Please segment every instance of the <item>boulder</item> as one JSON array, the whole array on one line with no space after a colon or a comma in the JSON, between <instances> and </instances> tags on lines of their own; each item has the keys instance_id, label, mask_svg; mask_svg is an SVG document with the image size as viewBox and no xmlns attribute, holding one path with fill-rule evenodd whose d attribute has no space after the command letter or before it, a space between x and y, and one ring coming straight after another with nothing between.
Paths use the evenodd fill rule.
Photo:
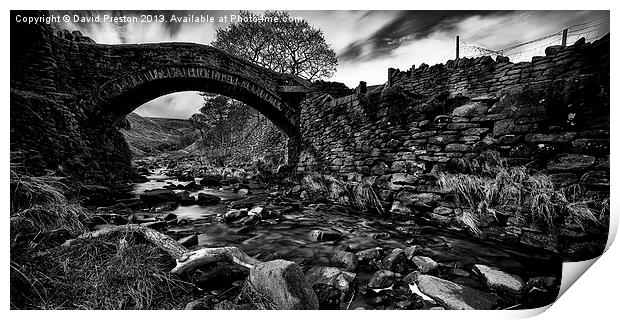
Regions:
<instances>
[{"instance_id":1,"label":"boulder","mask_svg":"<svg viewBox=\"0 0 620 320\"><path fill-rule=\"evenodd\" d=\"M419 246L415 245L408 247L404 250L406 256L408 260L411 260L420 249Z\"/></svg>"},{"instance_id":2,"label":"boulder","mask_svg":"<svg viewBox=\"0 0 620 320\"><path fill-rule=\"evenodd\" d=\"M387 288L393 285L396 279L396 274L388 270L381 270L374 273L371 277L366 286L371 289L382 289Z\"/></svg>"},{"instance_id":3,"label":"boulder","mask_svg":"<svg viewBox=\"0 0 620 320\"><path fill-rule=\"evenodd\" d=\"M333 309L338 308L339 304L344 300L350 289L350 284L356 276L356 273L344 272L337 268L333 267L314 267L307 272L306 275L308 281L317 295L321 309Z\"/></svg>"},{"instance_id":4,"label":"boulder","mask_svg":"<svg viewBox=\"0 0 620 320\"><path fill-rule=\"evenodd\" d=\"M405 252L403 249L396 248L382 260L382 266L386 269L398 273L403 273L406 269L407 260Z\"/></svg>"},{"instance_id":5,"label":"boulder","mask_svg":"<svg viewBox=\"0 0 620 320\"><path fill-rule=\"evenodd\" d=\"M438 263L432 259L428 257L422 256L412 256L411 260L416 266L418 270L422 273L432 273L436 271L438 267Z\"/></svg>"},{"instance_id":6,"label":"boulder","mask_svg":"<svg viewBox=\"0 0 620 320\"><path fill-rule=\"evenodd\" d=\"M356 255L358 259L359 264L367 264L371 262L372 261L381 259L383 255L383 249L379 247L375 247L377 248L373 248L360 251L356 253Z\"/></svg>"},{"instance_id":7,"label":"boulder","mask_svg":"<svg viewBox=\"0 0 620 320\"><path fill-rule=\"evenodd\" d=\"M343 268L348 271L355 271L357 267L358 263L358 258L354 253L343 251L337 251L331 259L332 263L338 266Z\"/></svg>"},{"instance_id":8,"label":"boulder","mask_svg":"<svg viewBox=\"0 0 620 320\"><path fill-rule=\"evenodd\" d=\"M446 309L459 310L485 310L494 309L500 299L493 294L480 291L469 287L463 286L447 280L428 275L419 275L416 280L417 288L424 294L431 298Z\"/></svg>"},{"instance_id":9,"label":"boulder","mask_svg":"<svg viewBox=\"0 0 620 320\"><path fill-rule=\"evenodd\" d=\"M318 300L314 291L308 282L303 272L299 266L293 262L282 260L274 260L258 264L251 269L249 279L255 290L268 298L276 305L277 309L286 310L302 310L318 309Z\"/></svg>"},{"instance_id":10,"label":"boulder","mask_svg":"<svg viewBox=\"0 0 620 320\"><path fill-rule=\"evenodd\" d=\"M179 202L181 197L171 190L161 189L157 189L155 190L148 190L144 192L144 193L140 195L140 200L146 205L151 207L165 202Z\"/></svg>"},{"instance_id":11,"label":"boulder","mask_svg":"<svg viewBox=\"0 0 620 320\"><path fill-rule=\"evenodd\" d=\"M197 199L198 204L203 205L210 205L217 204L221 201L220 197L214 195L203 193L198 193L198 201Z\"/></svg>"},{"instance_id":12,"label":"boulder","mask_svg":"<svg viewBox=\"0 0 620 320\"><path fill-rule=\"evenodd\" d=\"M509 274L495 267L488 266L484 265L477 264L471 269L483 278L486 284L490 289L514 294L522 291L524 284L521 278L517 276Z\"/></svg>"}]
</instances>

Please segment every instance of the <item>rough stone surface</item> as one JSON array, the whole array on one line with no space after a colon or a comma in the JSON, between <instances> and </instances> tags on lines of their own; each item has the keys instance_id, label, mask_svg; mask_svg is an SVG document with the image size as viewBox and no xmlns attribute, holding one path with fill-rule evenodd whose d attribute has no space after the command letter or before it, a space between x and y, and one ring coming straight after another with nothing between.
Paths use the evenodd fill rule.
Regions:
<instances>
[{"instance_id":1,"label":"rough stone surface","mask_svg":"<svg viewBox=\"0 0 620 320\"><path fill-rule=\"evenodd\" d=\"M331 260L336 265L348 271L356 271L358 264L358 260L357 256L353 253L344 251L339 251L334 254Z\"/></svg>"},{"instance_id":2,"label":"rough stone surface","mask_svg":"<svg viewBox=\"0 0 620 320\"><path fill-rule=\"evenodd\" d=\"M405 252L403 249L396 248L382 260L382 266L386 269L392 271L396 273L402 273L406 270L406 266L407 260Z\"/></svg>"},{"instance_id":3,"label":"rough stone surface","mask_svg":"<svg viewBox=\"0 0 620 320\"><path fill-rule=\"evenodd\" d=\"M308 281L318 296L320 306L330 308L336 307L344 300L350 289L350 284L356 276L355 273L344 272L337 268L333 267L314 267L307 272L306 275ZM334 298L332 292L336 291L337 294Z\"/></svg>"},{"instance_id":4,"label":"rough stone surface","mask_svg":"<svg viewBox=\"0 0 620 320\"><path fill-rule=\"evenodd\" d=\"M166 202L176 202L180 201L180 196L171 190L160 189L156 190L148 190L140 195L140 199L145 205L150 206L160 204Z\"/></svg>"},{"instance_id":5,"label":"rough stone surface","mask_svg":"<svg viewBox=\"0 0 620 320\"><path fill-rule=\"evenodd\" d=\"M438 267L438 263L432 259L428 257L422 256L415 256L411 258L412 263L413 262L420 272L425 273L432 273L436 271Z\"/></svg>"},{"instance_id":6,"label":"rough stone surface","mask_svg":"<svg viewBox=\"0 0 620 320\"><path fill-rule=\"evenodd\" d=\"M488 287L494 290L507 292L512 293L517 293L522 291L524 284L521 278L517 276L509 274L497 268L484 265L477 264L472 268L474 272L478 273L484 280Z\"/></svg>"},{"instance_id":7,"label":"rough stone surface","mask_svg":"<svg viewBox=\"0 0 620 320\"><path fill-rule=\"evenodd\" d=\"M197 198L197 200L198 204L203 205L211 205L219 203L222 200L217 196L204 193L200 192L202 193L198 193Z\"/></svg>"},{"instance_id":8,"label":"rough stone surface","mask_svg":"<svg viewBox=\"0 0 620 320\"><path fill-rule=\"evenodd\" d=\"M552 171L574 171L583 170L591 167L595 162L596 158L592 156L587 155L573 154L562 154L548 164L547 168Z\"/></svg>"},{"instance_id":9,"label":"rough stone surface","mask_svg":"<svg viewBox=\"0 0 620 320\"><path fill-rule=\"evenodd\" d=\"M314 291L308 282L303 272L299 266L293 262L282 260L272 260L272 261L261 263L251 269L249 279L253 286L258 292L267 296L276 304L278 309L289 310L301 310L318 309L318 300Z\"/></svg>"},{"instance_id":10,"label":"rough stone surface","mask_svg":"<svg viewBox=\"0 0 620 320\"><path fill-rule=\"evenodd\" d=\"M359 263L366 264L370 262L371 261L380 259L383 255L383 249L379 247L375 248L372 248L360 251L356 253Z\"/></svg>"},{"instance_id":11,"label":"rough stone surface","mask_svg":"<svg viewBox=\"0 0 620 320\"><path fill-rule=\"evenodd\" d=\"M486 310L493 309L497 303L499 298L493 294L487 293L446 280L432 276L426 275L419 275L416 280L416 284L421 292L430 297L443 307L447 309L456 310Z\"/></svg>"},{"instance_id":12,"label":"rough stone surface","mask_svg":"<svg viewBox=\"0 0 620 320\"><path fill-rule=\"evenodd\" d=\"M393 285L396 278L396 274L388 270L381 270L374 273L371 277L368 282L367 287L373 289L380 289L387 288Z\"/></svg>"}]
</instances>

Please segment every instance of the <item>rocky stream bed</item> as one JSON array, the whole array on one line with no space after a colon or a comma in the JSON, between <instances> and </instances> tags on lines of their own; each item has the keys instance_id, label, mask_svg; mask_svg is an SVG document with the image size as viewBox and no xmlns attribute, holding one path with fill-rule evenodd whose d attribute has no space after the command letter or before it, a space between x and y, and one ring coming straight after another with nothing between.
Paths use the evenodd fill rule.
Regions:
<instances>
[{"instance_id":1,"label":"rocky stream bed","mask_svg":"<svg viewBox=\"0 0 620 320\"><path fill-rule=\"evenodd\" d=\"M479 309L532 308L553 303L558 293L562 266L561 259L553 253L533 248L507 246L500 243L480 240L457 231L420 224L407 216L389 216L367 213L322 199L318 201L302 200L298 195L299 191L277 185L253 182L241 183L235 178L222 179L210 176L194 178L168 176L165 168L146 171L146 178L119 191L112 205L94 208L97 213L90 226L94 230L114 224L135 223L150 227L171 236L189 249L234 246L261 262L281 259L294 262L300 266L318 299L320 309ZM201 296L187 305L187 309L234 309L232 301L240 292L249 272L245 269L228 264L203 266L192 272L192 280L202 292Z\"/></svg>"}]
</instances>

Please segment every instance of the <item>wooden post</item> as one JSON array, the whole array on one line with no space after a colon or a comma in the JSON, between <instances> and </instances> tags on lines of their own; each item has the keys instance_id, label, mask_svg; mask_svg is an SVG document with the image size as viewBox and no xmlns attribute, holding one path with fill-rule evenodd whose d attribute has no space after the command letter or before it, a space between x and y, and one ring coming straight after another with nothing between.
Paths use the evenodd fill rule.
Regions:
<instances>
[{"instance_id":1,"label":"wooden post","mask_svg":"<svg viewBox=\"0 0 620 320\"><path fill-rule=\"evenodd\" d=\"M456 58L458 61L459 57L459 36L456 36Z\"/></svg>"},{"instance_id":2,"label":"wooden post","mask_svg":"<svg viewBox=\"0 0 620 320\"><path fill-rule=\"evenodd\" d=\"M566 28L563 30L562 37L562 41L561 45L564 46L566 46L568 30L568 28Z\"/></svg>"}]
</instances>

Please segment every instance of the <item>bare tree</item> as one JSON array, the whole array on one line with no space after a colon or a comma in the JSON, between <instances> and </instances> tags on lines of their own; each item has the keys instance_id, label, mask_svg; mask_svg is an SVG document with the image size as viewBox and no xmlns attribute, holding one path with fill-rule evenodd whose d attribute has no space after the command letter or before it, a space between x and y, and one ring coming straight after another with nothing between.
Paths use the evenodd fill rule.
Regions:
<instances>
[{"instance_id":1,"label":"bare tree","mask_svg":"<svg viewBox=\"0 0 620 320\"><path fill-rule=\"evenodd\" d=\"M292 74L312 81L333 76L337 66L337 56L327 43L321 30L312 26L303 19L295 20L285 11L268 11L264 13L266 22L250 22L259 19L259 15L246 11L241 11L240 15L244 18L240 22L231 24L225 29L217 29L216 40L211 44L214 46L278 72Z\"/></svg>"}]
</instances>

